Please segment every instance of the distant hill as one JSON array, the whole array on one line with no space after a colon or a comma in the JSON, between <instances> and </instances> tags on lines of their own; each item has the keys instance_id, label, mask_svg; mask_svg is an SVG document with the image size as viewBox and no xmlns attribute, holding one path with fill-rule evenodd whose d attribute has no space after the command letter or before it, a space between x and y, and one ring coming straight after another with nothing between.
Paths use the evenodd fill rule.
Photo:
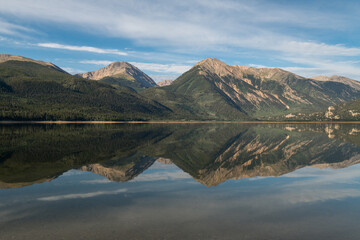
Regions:
<instances>
[{"instance_id":1,"label":"distant hill","mask_svg":"<svg viewBox=\"0 0 360 240\"><path fill-rule=\"evenodd\" d=\"M0 65L0 120L115 120L158 119L172 112L171 110L153 101L139 95L132 90L122 87L115 88L108 84L73 76L65 72L61 69L50 63L41 62L16 56L8 56L6 61L4 58Z\"/></svg>"},{"instance_id":2,"label":"distant hill","mask_svg":"<svg viewBox=\"0 0 360 240\"><path fill-rule=\"evenodd\" d=\"M280 116L298 112L305 113L324 110L331 105L353 100L360 97L360 91L355 83L351 82L352 84L336 81L325 81L305 78L284 70L277 68L257 68L233 65L235 66L228 65L216 59L208 58L196 64L196 65L173 82L170 86L154 89L145 90L144 95L149 97L152 96L155 100L171 108L176 105L176 99L180 99L187 98L186 106L195 110L207 118L214 119L242 120L249 119L260 119L264 120L271 119L275 116ZM167 99L166 96L171 96L171 99Z\"/></svg>"},{"instance_id":3,"label":"distant hill","mask_svg":"<svg viewBox=\"0 0 360 240\"><path fill-rule=\"evenodd\" d=\"M168 86L172 84L173 80L164 80L157 83L157 85L161 87L166 86Z\"/></svg>"},{"instance_id":4,"label":"distant hill","mask_svg":"<svg viewBox=\"0 0 360 240\"><path fill-rule=\"evenodd\" d=\"M96 80L118 86L130 87L136 90L157 86L157 84L147 75L137 68L131 64L126 62L114 62L107 66L98 70L81 74L76 75L91 80Z\"/></svg>"},{"instance_id":5,"label":"distant hill","mask_svg":"<svg viewBox=\"0 0 360 240\"><path fill-rule=\"evenodd\" d=\"M0 54L0 63L2 63L8 61L14 61L31 62L36 63L41 65L44 66L48 67L61 72L66 73L64 70L55 65L51 63L41 61L37 60L35 60L28 58L16 55L2 54Z\"/></svg>"},{"instance_id":6,"label":"distant hill","mask_svg":"<svg viewBox=\"0 0 360 240\"><path fill-rule=\"evenodd\" d=\"M336 82L343 83L350 86L355 89L360 90L360 82L352 79L341 76L334 75L330 77L326 76L319 76L313 77L311 78L320 81L325 81Z\"/></svg>"}]
</instances>

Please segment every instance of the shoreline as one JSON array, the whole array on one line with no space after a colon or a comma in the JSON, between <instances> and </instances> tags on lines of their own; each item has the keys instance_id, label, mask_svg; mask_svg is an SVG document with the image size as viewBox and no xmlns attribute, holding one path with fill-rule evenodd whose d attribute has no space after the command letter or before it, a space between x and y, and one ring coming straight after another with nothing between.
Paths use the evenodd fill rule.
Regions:
<instances>
[{"instance_id":1,"label":"shoreline","mask_svg":"<svg viewBox=\"0 0 360 240\"><path fill-rule=\"evenodd\" d=\"M0 121L0 125L13 124L273 124L277 123L286 124L304 124L308 123L315 124L352 124L360 124L360 121Z\"/></svg>"}]
</instances>

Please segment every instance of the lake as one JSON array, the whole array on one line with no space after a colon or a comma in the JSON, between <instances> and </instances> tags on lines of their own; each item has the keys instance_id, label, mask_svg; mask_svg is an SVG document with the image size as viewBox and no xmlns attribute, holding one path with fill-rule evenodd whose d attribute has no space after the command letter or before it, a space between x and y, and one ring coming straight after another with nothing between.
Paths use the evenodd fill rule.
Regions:
<instances>
[{"instance_id":1,"label":"lake","mask_svg":"<svg viewBox=\"0 0 360 240\"><path fill-rule=\"evenodd\" d=\"M197 123L193 124L4 124L0 126L0 239L186 239L360 239L360 159L360 124L345 123L281 123L223 124Z\"/></svg>"}]
</instances>

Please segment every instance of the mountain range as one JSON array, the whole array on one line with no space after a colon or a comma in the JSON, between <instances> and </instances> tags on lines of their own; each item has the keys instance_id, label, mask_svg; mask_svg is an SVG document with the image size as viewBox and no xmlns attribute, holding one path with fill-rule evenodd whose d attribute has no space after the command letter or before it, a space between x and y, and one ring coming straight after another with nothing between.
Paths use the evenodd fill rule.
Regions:
<instances>
[{"instance_id":1,"label":"mountain range","mask_svg":"<svg viewBox=\"0 0 360 240\"><path fill-rule=\"evenodd\" d=\"M228 120L232 121L255 120L330 120L325 117L329 107L340 108L336 106L357 100L360 96L360 82L340 76L305 78L279 68L258 68L233 65L228 65L215 58L208 58L198 63L174 81L165 83L161 88L147 75L137 68L129 63L123 62L116 62L96 71L81 74L71 75L53 64L18 56L1 54L0 59L0 119L5 120ZM350 116L354 117L359 109L349 109L355 111L355 115L343 114L339 119L345 120Z\"/></svg>"}]
</instances>

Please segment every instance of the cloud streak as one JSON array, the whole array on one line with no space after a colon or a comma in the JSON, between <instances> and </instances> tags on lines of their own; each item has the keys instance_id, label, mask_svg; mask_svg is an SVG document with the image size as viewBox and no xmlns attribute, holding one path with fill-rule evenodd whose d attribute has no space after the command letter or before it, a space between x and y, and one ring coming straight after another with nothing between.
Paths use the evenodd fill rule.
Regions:
<instances>
[{"instance_id":1,"label":"cloud streak","mask_svg":"<svg viewBox=\"0 0 360 240\"><path fill-rule=\"evenodd\" d=\"M73 194L58 195L54 196L50 196L46 197L38 198L39 201L57 201L62 200L77 199L90 198L99 196L104 195L112 195L126 192L128 190L126 189L117 189L119 190L109 191L101 191L85 193Z\"/></svg>"},{"instance_id":2,"label":"cloud streak","mask_svg":"<svg viewBox=\"0 0 360 240\"><path fill-rule=\"evenodd\" d=\"M150 71L160 73L176 73L181 74L189 70L192 66L191 65L187 65L169 64L163 64L151 63L133 62L129 62L134 65L140 69L147 71Z\"/></svg>"},{"instance_id":3,"label":"cloud streak","mask_svg":"<svg viewBox=\"0 0 360 240\"><path fill-rule=\"evenodd\" d=\"M122 56L126 56L128 54L125 52L123 52L116 49L105 49L88 46L79 46L67 45L55 43L38 43L37 46L47 48L60 49L74 51L79 51L95 53L104 54L113 54Z\"/></svg>"},{"instance_id":4,"label":"cloud streak","mask_svg":"<svg viewBox=\"0 0 360 240\"><path fill-rule=\"evenodd\" d=\"M312 4L293 4L274 1L212 0L176 1L154 0L123 1L107 0L105 4L101 2L80 0L76 1L30 0L26 1L14 0L1 2L0 14L15 16L24 21L43 21L47 23L60 24L65 28L92 35L129 40L135 46L150 47L163 52L170 52L174 55L179 54L192 54L217 56L221 55L233 58L244 52L249 52L251 56L267 60L267 59L296 64L298 74L307 73L312 69L318 72L327 71L341 61L338 74L359 77L359 64L349 63L350 58L360 57L360 47L345 37L336 37L349 33L359 34L358 27L356 23L360 21L357 4L350 8L340 2L336 4L331 1L327 8L323 8L324 3L320 1ZM56 43L41 43L37 46L58 49L127 56L127 53L116 49L105 49L86 46L75 46ZM183 73L187 65L159 65L151 63L141 63L132 58L133 63L138 63L140 68L151 71L165 73ZM325 66L309 64L314 58L319 63L327 61ZM305 66L296 59L303 59L310 62ZM99 61L87 64L104 65Z\"/></svg>"}]
</instances>

